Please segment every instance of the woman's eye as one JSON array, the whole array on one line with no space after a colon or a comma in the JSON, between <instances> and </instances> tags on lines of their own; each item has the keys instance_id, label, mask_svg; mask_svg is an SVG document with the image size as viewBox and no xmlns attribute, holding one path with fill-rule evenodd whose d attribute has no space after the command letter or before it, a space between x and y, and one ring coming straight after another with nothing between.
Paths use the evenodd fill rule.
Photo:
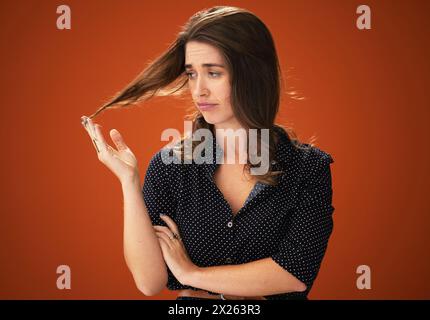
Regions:
<instances>
[{"instance_id":1,"label":"woman's eye","mask_svg":"<svg viewBox=\"0 0 430 320\"><path fill-rule=\"evenodd\" d=\"M191 72L187 72L186 74L188 78L192 78L194 75L195 74Z\"/></svg>"},{"instance_id":2,"label":"woman's eye","mask_svg":"<svg viewBox=\"0 0 430 320\"><path fill-rule=\"evenodd\" d=\"M216 78L220 77L221 73L217 72L208 72L208 73L211 77ZM189 79L195 78L196 77L196 73L192 72L187 72L186 75Z\"/></svg>"}]
</instances>

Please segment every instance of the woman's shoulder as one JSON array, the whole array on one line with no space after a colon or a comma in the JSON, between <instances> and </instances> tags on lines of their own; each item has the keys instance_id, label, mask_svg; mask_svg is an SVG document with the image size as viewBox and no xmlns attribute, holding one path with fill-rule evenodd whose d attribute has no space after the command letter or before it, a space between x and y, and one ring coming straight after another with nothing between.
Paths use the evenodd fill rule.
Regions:
<instances>
[{"instance_id":1,"label":"woman's shoulder","mask_svg":"<svg viewBox=\"0 0 430 320\"><path fill-rule=\"evenodd\" d=\"M334 162L332 155L318 147L310 144L305 143L301 143L300 145L295 147L296 161L298 161L301 168L301 173L302 179L311 183L319 181L323 177L330 175L330 164Z\"/></svg>"},{"instance_id":2,"label":"woman's shoulder","mask_svg":"<svg viewBox=\"0 0 430 320\"><path fill-rule=\"evenodd\" d=\"M311 168L323 164L329 164L334 162L333 158L331 154L312 144L305 143L297 139L291 138L286 129L280 126L275 126L276 131L279 135L278 154L282 161L288 162L292 160L299 163L302 167L309 167Z\"/></svg>"},{"instance_id":3,"label":"woman's shoulder","mask_svg":"<svg viewBox=\"0 0 430 320\"><path fill-rule=\"evenodd\" d=\"M333 158L331 154L314 145L306 143L302 143L296 146L295 145L296 152L301 163L305 166L313 167L321 165L326 165L334 162Z\"/></svg>"}]
</instances>

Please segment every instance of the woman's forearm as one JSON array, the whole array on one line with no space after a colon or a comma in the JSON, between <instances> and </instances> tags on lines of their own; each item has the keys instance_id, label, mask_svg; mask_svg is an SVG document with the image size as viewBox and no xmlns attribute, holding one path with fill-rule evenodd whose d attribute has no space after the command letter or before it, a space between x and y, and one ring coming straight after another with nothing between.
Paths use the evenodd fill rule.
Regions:
<instances>
[{"instance_id":1,"label":"woman's forearm","mask_svg":"<svg viewBox=\"0 0 430 320\"><path fill-rule=\"evenodd\" d=\"M124 200L124 256L128 267L132 274L136 284L140 291L149 296L157 294L166 287L167 279L167 270L159 242L153 227L145 205L140 187L140 179L136 177L121 183Z\"/></svg>"},{"instance_id":2,"label":"woman's forearm","mask_svg":"<svg viewBox=\"0 0 430 320\"><path fill-rule=\"evenodd\" d=\"M241 296L245 297L254 296L262 296L278 294L290 292L301 292L306 290L306 286L291 274L285 270L269 257L243 264L235 265L226 265L210 267L197 268L191 273L187 277L184 284L208 291L222 293L226 295Z\"/></svg>"}]
</instances>

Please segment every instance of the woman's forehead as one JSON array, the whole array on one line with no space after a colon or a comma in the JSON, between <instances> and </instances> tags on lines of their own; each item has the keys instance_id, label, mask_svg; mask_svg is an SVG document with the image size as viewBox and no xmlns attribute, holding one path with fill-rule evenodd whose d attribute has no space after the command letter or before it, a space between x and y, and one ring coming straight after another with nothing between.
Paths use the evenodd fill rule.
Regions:
<instances>
[{"instance_id":1,"label":"woman's forehead","mask_svg":"<svg viewBox=\"0 0 430 320\"><path fill-rule=\"evenodd\" d=\"M209 66L212 64L216 64L222 66L224 65L224 61L219 49L209 44L195 41L191 41L186 44L185 49L185 64L195 67L198 66Z\"/></svg>"}]
</instances>

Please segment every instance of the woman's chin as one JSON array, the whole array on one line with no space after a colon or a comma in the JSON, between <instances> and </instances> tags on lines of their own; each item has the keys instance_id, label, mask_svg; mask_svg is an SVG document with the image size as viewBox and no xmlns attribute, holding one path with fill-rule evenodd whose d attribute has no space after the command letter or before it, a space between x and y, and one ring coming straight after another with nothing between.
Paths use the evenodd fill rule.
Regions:
<instances>
[{"instance_id":1,"label":"woman's chin","mask_svg":"<svg viewBox=\"0 0 430 320\"><path fill-rule=\"evenodd\" d=\"M237 121L234 117L233 115L228 115L218 112L203 112L205 111L201 112L201 113L204 119L207 123L215 126L219 126L224 127L222 126L227 126L227 127L235 125Z\"/></svg>"},{"instance_id":2,"label":"woman's chin","mask_svg":"<svg viewBox=\"0 0 430 320\"><path fill-rule=\"evenodd\" d=\"M203 117L208 124L215 125L219 123L220 123L219 119L217 119L214 117L209 115L205 115L203 112Z\"/></svg>"}]
</instances>

